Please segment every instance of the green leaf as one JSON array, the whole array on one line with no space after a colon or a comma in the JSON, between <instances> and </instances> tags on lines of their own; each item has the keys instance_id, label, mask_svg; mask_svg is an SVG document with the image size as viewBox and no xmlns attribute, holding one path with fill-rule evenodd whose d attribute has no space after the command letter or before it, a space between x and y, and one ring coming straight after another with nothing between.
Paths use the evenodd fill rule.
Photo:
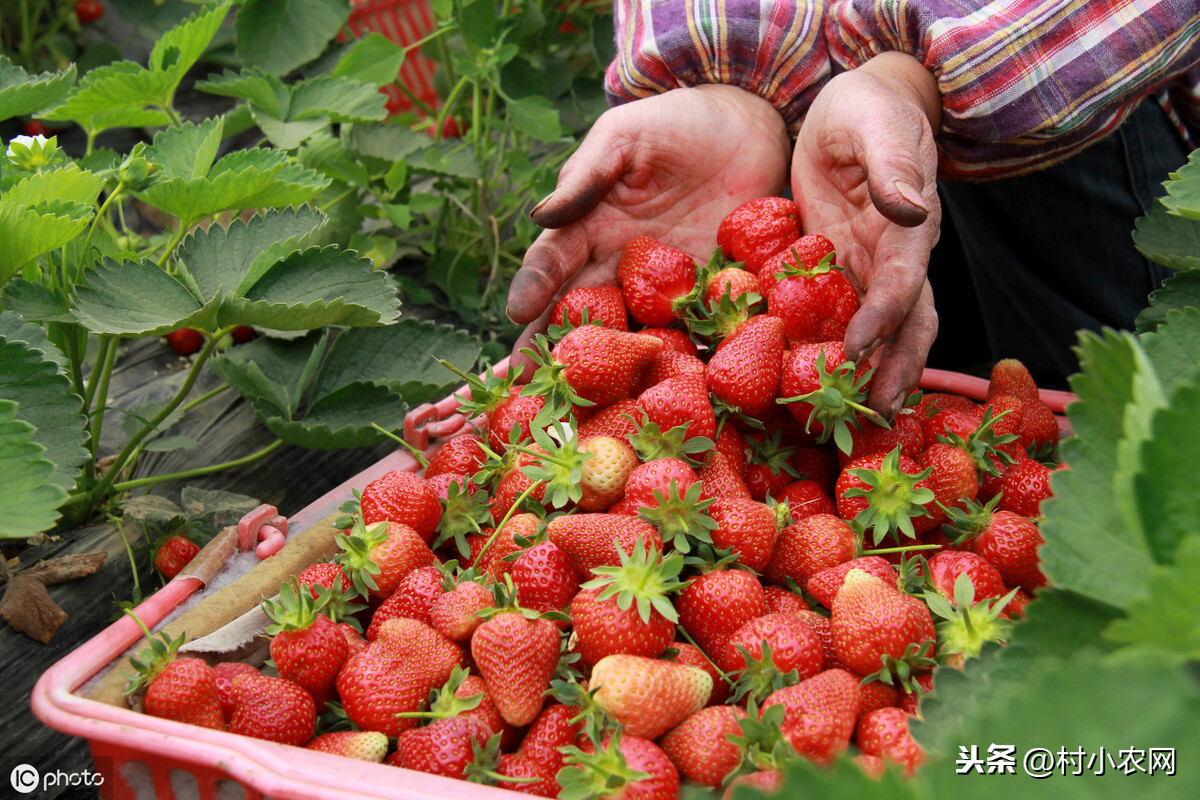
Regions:
<instances>
[{"instance_id":1,"label":"green leaf","mask_svg":"<svg viewBox=\"0 0 1200 800\"><path fill-rule=\"evenodd\" d=\"M50 529L54 526L59 516L57 510L67 498L67 490L52 481L55 470L55 464L45 457L46 449L34 440L37 432L35 426L17 417L18 403L0 397L0 474L5 475L4 493L0 493L0 539L25 538Z\"/></svg>"},{"instance_id":2,"label":"green leaf","mask_svg":"<svg viewBox=\"0 0 1200 800\"><path fill-rule=\"evenodd\" d=\"M214 117L197 124L186 123L179 127L158 132L154 137L152 145L146 150L146 158L161 167L160 179L178 179L189 181L207 176L216 158L223 135L223 117Z\"/></svg>"},{"instance_id":3,"label":"green leaf","mask_svg":"<svg viewBox=\"0 0 1200 800\"><path fill-rule=\"evenodd\" d=\"M57 203L43 203L30 207L0 200L0 286L25 265L42 255L63 246L81 234L87 228L93 211L91 207L63 202Z\"/></svg>"},{"instance_id":4,"label":"green leaf","mask_svg":"<svg viewBox=\"0 0 1200 800\"><path fill-rule=\"evenodd\" d=\"M1200 308L1200 270L1179 273L1165 280L1162 287L1151 294L1149 299L1150 305L1139 314L1136 325L1138 333L1152 331L1164 322L1170 312L1187 308Z\"/></svg>"},{"instance_id":5,"label":"green leaf","mask_svg":"<svg viewBox=\"0 0 1200 800\"><path fill-rule=\"evenodd\" d=\"M325 117L311 118L299 121L285 121L262 112L255 106L250 107L255 122L272 144L281 149L292 150L299 147L312 137L330 126L331 120Z\"/></svg>"},{"instance_id":6,"label":"green leaf","mask_svg":"<svg viewBox=\"0 0 1200 800\"><path fill-rule=\"evenodd\" d=\"M182 281L149 262L117 262L111 259L106 260L85 272L82 283L76 287L72 305L73 314L80 324L94 333L134 336L160 336L180 327L209 329L214 307L195 295Z\"/></svg>"},{"instance_id":7,"label":"green leaf","mask_svg":"<svg viewBox=\"0 0 1200 800\"><path fill-rule=\"evenodd\" d=\"M1196 421L1200 412L1200 381L1181 388L1172 396L1170 406L1154 417L1152 436L1145 444L1142 454L1147 469L1136 477L1135 487L1138 513L1144 524L1146 539L1152 556L1158 563L1172 563L1180 541L1198 529L1196 521L1197 495L1196 478L1200 473L1200 438L1196 434Z\"/></svg>"},{"instance_id":8,"label":"green leaf","mask_svg":"<svg viewBox=\"0 0 1200 800\"><path fill-rule=\"evenodd\" d=\"M541 96L530 96L515 100L507 106L514 128L541 142L552 142L562 138L562 128L558 112L549 99Z\"/></svg>"},{"instance_id":9,"label":"green leaf","mask_svg":"<svg viewBox=\"0 0 1200 800\"><path fill-rule=\"evenodd\" d=\"M1143 588L1152 561L1144 540L1136 538L1127 528L1118 506L1113 502L1118 444L1123 431L1126 407L1132 403L1138 345L1131 336L1106 330L1103 334L1081 333L1078 349L1082 372L1071 379L1071 386L1081 401L1071 405L1068 414L1075 435L1060 444L1062 459L1072 467L1053 476L1054 497L1043 502L1044 520L1040 528L1046 543L1040 549L1043 571L1054 585L1079 592L1085 596L1121 608Z\"/></svg>"},{"instance_id":10,"label":"green leaf","mask_svg":"<svg viewBox=\"0 0 1200 800\"><path fill-rule=\"evenodd\" d=\"M1200 220L1200 154L1194 151L1189 157L1188 162L1177 173L1173 173L1170 180L1164 184L1167 190L1167 195L1159 200L1170 213L1189 218Z\"/></svg>"},{"instance_id":11,"label":"green leaf","mask_svg":"<svg viewBox=\"0 0 1200 800\"><path fill-rule=\"evenodd\" d=\"M236 27L237 54L244 65L260 68L271 74L282 76L320 55L328 43L338 32L350 13L348 0L246 0L237 14Z\"/></svg>"},{"instance_id":12,"label":"green leaf","mask_svg":"<svg viewBox=\"0 0 1200 800\"><path fill-rule=\"evenodd\" d=\"M159 37L149 57L148 65L151 70L165 74L177 85L184 76L197 62L207 49L221 27L231 7L231 2L224 0L220 2L209 2L195 14L185 19Z\"/></svg>"},{"instance_id":13,"label":"green leaf","mask_svg":"<svg viewBox=\"0 0 1200 800\"><path fill-rule=\"evenodd\" d=\"M497 32L497 10L493 0L469 0L462 4L460 23L463 42L469 50L479 51L495 47Z\"/></svg>"},{"instance_id":14,"label":"green leaf","mask_svg":"<svg viewBox=\"0 0 1200 800\"><path fill-rule=\"evenodd\" d=\"M1132 350L1135 365L1132 388L1132 399L1125 409L1122 432L1117 443L1113 488L1113 497L1125 523L1129 539L1141 549L1148 549L1145 526L1135 492L1135 481L1143 473L1142 446L1150 437L1150 426L1153 415L1166 406L1166 396L1158 375L1144 349L1135 345Z\"/></svg>"},{"instance_id":15,"label":"green leaf","mask_svg":"<svg viewBox=\"0 0 1200 800\"><path fill-rule=\"evenodd\" d=\"M145 445L144 450L154 452L166 452L180 450L195 450L199 448L200 444L196 439L188 436L178 435L155 438Z\"/></svg>"},{"instance_id":16,"label":"green leaf","mask_svg":"<svg viewBox=\"0 0 1200 800\"><path fill-rule=\"evenodd\" d=\"M268 268L257 282L245 290L243 297L227 298L222 305L219 317L220 325L253 324L284 331L309 329L329 325L386 325L399 318L399 303L394 289L384 273L374 270L370 262L354 252L327 247L309 249L288 255Z\"/></svg>"},{"instance_id":17,"label":"green leaf","mask_svg":"<svg viewBox=\"0 0 1200 800\"><path fill-rule=\"evenodd\" d=\"M374 87L350 78L324 76L298 83L293 89L288 119L299 120L314 118L328 118L337 123L378 121L387 118L386 97Z\"/></svg>"},{"instance_id":18,"label":"green leaf","mask_svg":"<svg viewBox=\"0 0 1200 800\"><path fill-rule=\"evenodd\" d=\"M59 167L27 176L17 182L4 193L3 201L26 206L34 206L55 201L65 202L79 206L93 206L106 182L104 178L82 170L72 162Z\"/></svg>"},{"instance_id":19,"label":"green leaf","mask_svg":"<svg viewBox=\"0 0 1200 800\"><path fill-rule=\"evenodd\" d=\"M381 123L355 124L350 130L344 141L347 148L361 155L384 159L390 162L407 158L413 154L433 147L429 137L406 127Z\"/></svg>"},{"instance_id":20,"label":"green leaf","mask_svg":"<svg viewBox=\"0 0 1200 800\"><path fill-rule=\"evenodd\" d=\"M1148 652L1157 659L1163 658L1180 663L1200 659L1200 616L1195 612L1200 606L1200 537L1194 531L1180 541L1171 566L1157 566L1151 573L1146 595L1132 599L1129 605L1127 617L1114 622L1106 632L1110 640L1130 647L1117 654L1127 656L1131 653Z\"/></svg>"},{"instance_id":21,"label":"green leaf","mask_svg":"<svg viewBox=\"0 0 1200 800\"><path fill-rule=\"evenodd\" d=\"M201 91L217 95L247 100L272 117L279 118L286 114L290 96L287 86L276 77L255 68L247 68L239 73L227 70L220 75L197 83L196 88Z\"/></svg>"},{"instance_id":22,"label":"green leaf","mask_svg":"<svg viewBox=\"0 0 1200 800\"><path fill-rule=\"evenodd\" d=\"M11 280L0 289L0 307L10 309L25 319L43 322L75 322L69 310L51 291L40 284L17 278Z\"/></svg>"},{"instance_id":23,"label":"green leaf","mask_svg":"<svg viewBox=\"0 0 1200 800\"><path fill-rule=\"evenodd\" d=\"M292 420L325 354L327 335L324 331L314 331L302 338L290 341L261 337L215 357L209 362L213 371L232 386L243 397L250 401L261 417L279 417L285 420Z\"/></svg>"},{"instance_id":24,"label":"green leaf","mask_svg":"<svg viewBox=\"0 0 1200 800\"><path fill-rule=\"evenodd\" d=\"M300 249L317 236L326 223L326 217L308 206L296 209L270 210L246 220L235 220L227 226L213 225L206 230L197 229L186 237L176 251L176 257L192 280L199 296L207 300L217 297L220 292L237 293L256 282L271 264L287 255Z\"/></svg>"},{"instance_id":25,"label":"green leaf","mask_svg":"<svg viewBox=\"0 0 1200 800\"><path fill-rule=\"evenodd\" d=\"M1200 267L1200 220L1183 217L1169 213L1166 207L1160 203L1156 203L1147 214L1137 219L1132 236L1136 249L1151 260L1177 270L1185 270Z\"/></svg>"},{"instance_id":26,"label":"green leaf","mask_svg":"<svg viewBox=\"0 0 1200 800\"><path fill-rule=\"evenodd\" d=\"M472 370L482 348L478 338L452 327L424 321L406 319L392 325L346 331L335 341L314 391L317 398L332 393L338 387L357 382L375 383L401 394L411 403L422 402L430 396L443 396L462 381L434 359L441 358L464 372Z\"/></svg>"},{"instance_id":27,"label":"green leaf","mask_svg":"<svg viewBox=\"0 0 1200 800\"><path fill-rule=\"evenodd\" d=\"M61 353L44 338L29 331L30 326L21 322L12 311L0 311L0 397L18 403L17 417L35 428L34 441L45 449L45 456L54 467L48 481L66 490L73 489L81 465L90 457L82 443L87 439L81 399L71 391L71 384L64 367Z\"/></svg>"},{"instance_id":28,"label":"green leaf","mask_svg":"<svg viewBox=\"0 0 1200 800\"><path fill-rule=\"evenodd\" d=\"M7 56L0 54L0 121L14 117L33 114L60 102L73 87L76 77L76 66L72 64L57 72L44 72L33 75L11 61Z\"/></svg>"},{"instance_id":29,"label":"green leaf","mask_svg":"<svg viewBox=\"0 0 1200 800\"><path fill-rule=\"evenodd\" d=\"M383 441L384 436L369 425L372 421L386 430L398 430L402 428L408 409L400 395L382 386L369 383L353 383L319 399L309 407L301 421L286 421L276 418L266 418L262 420L269 429L285 442L311 449L330 450L372 445Z\"/></svg>"},{"instance_id":30,"label":"green leaf","mask_svg":"<svg viewBox=\"0 0 1200 800\"><path fill-rule=\"evenodd\" d=\"M396 81L398 74L405 60L405 50L380 33L370 32L358 39L346 52L333 70L332 74L334 78L347 77L378 88Z\"/></svg>"}]
</instances>

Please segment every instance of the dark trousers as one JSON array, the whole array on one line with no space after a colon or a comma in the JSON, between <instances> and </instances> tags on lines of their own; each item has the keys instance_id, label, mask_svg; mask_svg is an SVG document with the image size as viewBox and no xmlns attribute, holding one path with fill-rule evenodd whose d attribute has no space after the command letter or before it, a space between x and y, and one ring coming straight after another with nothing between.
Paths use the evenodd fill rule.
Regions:
<instances>
[{"instance_id":1,"label":"dark trousers","mask_svg":"<svg viewBox=\"0 0 1200 800\"><path fill-rule=\"evenodd\" d=\"M1135 222L1164 193L1163 182L1188 160L1189 147L1157 101L1147 98L1117 131L1063 163L1024 176L978 183L940 182L943 209L942 239L933 252L930 272L940 324L938 339L928 365L971 372L1004 357L1021 359L1044 388L1066 388L1066 378L1079 370L1074 348L1079 329L1130 329L1150 294L1171 271L1137 253L1131 237Z\"/></svg>"}]
</instances>

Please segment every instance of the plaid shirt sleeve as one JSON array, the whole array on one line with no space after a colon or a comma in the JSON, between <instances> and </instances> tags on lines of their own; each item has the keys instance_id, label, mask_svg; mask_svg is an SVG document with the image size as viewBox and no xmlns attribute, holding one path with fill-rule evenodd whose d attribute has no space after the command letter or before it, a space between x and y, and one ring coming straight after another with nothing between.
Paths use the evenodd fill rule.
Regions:
<instances>
[{"instance_id":1,"label":"plaid shirt sleeve","mask_svg":"<svg viewBox=\"0 0 1200 800\"><path fill-rule=\"evenodd\" d=\"M1170 88L1185 115L1195 115L1200 58L1200 3L1177 0L953 0L830 0L825 22L828 47L835 72L855 68L882 51L897 50L916 56L934 75L942 97L943 117L938 137L941 175L950 179L973 180L1017 174L1063 160L1117 128L1145 95Z\"/></svg>"},{"instance_id":2,"label":"plaid shirt sleeve","mask_svg":"<svg viewBox=\"0 0 1200 800\"><path fill-rule=\"evenodd\" d=\"M615 0L617 56L607 71L605 88L612 103L622 103L676 88L706 84L733 85L752 91L770 101L783 116L793 137L814 96L830 77L830 65L824 40L825 0L780 3L769 0L690 0L684 3L659 0Z\"/></svg>"}]
</instances>

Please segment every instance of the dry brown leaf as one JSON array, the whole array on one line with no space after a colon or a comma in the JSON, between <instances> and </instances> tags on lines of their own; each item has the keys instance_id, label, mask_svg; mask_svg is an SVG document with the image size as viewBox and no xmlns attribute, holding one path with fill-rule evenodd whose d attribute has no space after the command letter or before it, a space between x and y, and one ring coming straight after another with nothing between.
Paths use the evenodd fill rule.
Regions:
<instances>
[{"instance_id":1,"label":"dry brown leaf","mask_svg":"<svg viewBox=\"0 0 1200 800\"><path fill-rule=\"evenodd\" d=\"M54 633L67 618L67 614L53 601L42 581L26 572L12 576L0 601L0 616L15 629L44 644L49 642Z\"/></svg>"},{"instance_id":2,"label":"dry brown leaf","mask_svg":"<svg viewBox=\"0 0 1200 800\"><path fill-rule=\"evenodd\" d=\"M101 566L107 555L105 551L70 555L42 561L23 571L24 575L35 578L45 585L52 585L88 576L95 572Z\"/></svg>"}]
</instances>

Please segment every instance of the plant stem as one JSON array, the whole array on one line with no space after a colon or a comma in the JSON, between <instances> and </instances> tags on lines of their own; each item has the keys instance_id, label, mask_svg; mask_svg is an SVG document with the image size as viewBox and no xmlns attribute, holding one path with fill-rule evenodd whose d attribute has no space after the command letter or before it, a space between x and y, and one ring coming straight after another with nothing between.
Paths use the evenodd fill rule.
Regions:
<instances>
[{"instance_id":1,"label":"plant stem","mask_svg":"<svg viewBox=\"0 0 1200 800\"><path fill-rule=\"evenodd\" d=\"M352 186L331 200L319 207L319 210L324 213L350 195L357 191L357 187Z\"/></svg>"},{"instance_id":2,"label":"plant stem","mask_svg":"<svg viewBox=\"0 0 1200 800\"><path fill-rule=\"evenodd\" d=\"M371 427L375 429L404 448L417 459L422 468L427 467L429 462L423 453L417 448L392 432L385 429L376 423L372 422Z\"/></svg>"},{"instance_id":3,"label":"plant stem","mask_svg":"<svg viewBox=\"0 0 1200 800\"><path fill-rule=\"evenodd\" d=\"M123 186L120 185L109 195L105 199L97 211L84 242L81 253L86 255L87 252L96 230L112 202L122 194Z\"/></svg>"},{"instance_id":4,"label":"plant stem","mask_svg":"<svg viewBox=\"0 0 1200 800\"><path fill-rule=\"evenodd\" d=\"M109 337L114 339L112 345L107 351L103 362L98 361L96 367L100 372L100 378L95 397L96 404L92 419L92 426L90 448L93 461L96 457L100 440L107 401L108 388L119 343L115 337Z\"/></svg>"},{"instance_id":5,"label":"plant stem","mask_svg":"<svg viewBox=\"0 0 1200 800\"><path fill-rule=\"evenodd\" d=\"M179 220L178 230L166 241L164 252L158 262L158 267L166 269L166 265L174 250L186 233L190 225L185 225L182 220Z\"/></svg>"},{"instance_id":6,"label":"plant stem","mask_svg":"<svg viewBox=\"0 0 1200 800\"><path fill-rule=\"evenodd\" d=\"M239 467L253 462L269 454L285 443L278 438L274 442L259 450L241 458L221 463L168 474L152 476L112 484L113 491L122 492L137 488L175 480L182 480L206 475L225 470Z\"/></svg>"},{"instance_id":7,"label":"plant stem","mask_svg":"<svg viewBox=\"0 0 1200 800\"><path fill-rule=\"evenodd\" d=\"M100 343L96 358L96 364L90 377L83 397L85 413L90 413L95 395L99 378L100 367L107 359L108 350L114 346L114 337L106 335L100 337Z\"/></svg>"},{"instance_id":8,"label":"plant stem","mask_svg":"<svg viewBox=\"0 0 1200 800\"><path fill-rule=\"evenodd\" d=\"M184 413L223 392L230 388L230 384L226 383L211 390L187 403L182 409Z\"/></svg>"}]
</instances>

